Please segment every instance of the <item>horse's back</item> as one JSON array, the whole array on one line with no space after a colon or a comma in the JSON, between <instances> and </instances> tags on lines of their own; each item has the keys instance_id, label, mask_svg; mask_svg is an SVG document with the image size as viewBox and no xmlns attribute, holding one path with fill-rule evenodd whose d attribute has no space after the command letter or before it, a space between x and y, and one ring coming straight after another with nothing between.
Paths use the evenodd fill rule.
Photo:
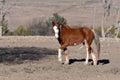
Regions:
<instances>
[{"instance_id":1,"label":"horse's back","mask_svg":"<svg viewBox=\"0 0 120 80\"><path fill-rule=\"evenodd\" d=\"M85 35L94 35L93 31L90 29L86 27L83 27L83 32L87 34Z\"/></svg>"},{"instance_id":2,"label":"horse's back","mask_svg":"<svg viewBox=\"0 0 120 80\"><path fill-rule=\"evenodd\" d=\"M91 35L89 34L93 35L94 34L92 30L87 27L81 27L80 30L81 28L80 32L82 29L83 33L85 33L87 35Z\"/></svg>"},{"instance_id":3,"label":"horse's back","mask_svg":"<svg viewBox=\"0 0 120 80\"><path fill-rule=\"evenodd\" d=\"M75 33L82 35L89 36L87 35L91 35L91 36L95 34L93 32L90 28L86 27L81 27L77 28L72 28L71 32L74 34Z\"/></svg>"},{"instance_id":4,"label":"horse's back","mask_svg":"<svg viewBox=\"0 0 120 80\"><path fill-rule=\"evenodd\" d=\"M81 28L84 34L84 38L87 42L88 41L89 44L91 44L93 39L94 39L95 36L94 35L93 31L90 29L86 27L83 27Z\"/></svg>"},{"instance_id":5,"label":"horse's back","mask_svg":"<svg viewBox=\"0 0 120 80\"><path fill-rule=\"evenodd\" d=\"M92 30L87 27L86 27L72 28L68 27L65 31L66 35L68 36L72 36L76 37L74 36L78 37L89 38L93 38L94 36L94 34Z\"/></svg>"}]
</instances>

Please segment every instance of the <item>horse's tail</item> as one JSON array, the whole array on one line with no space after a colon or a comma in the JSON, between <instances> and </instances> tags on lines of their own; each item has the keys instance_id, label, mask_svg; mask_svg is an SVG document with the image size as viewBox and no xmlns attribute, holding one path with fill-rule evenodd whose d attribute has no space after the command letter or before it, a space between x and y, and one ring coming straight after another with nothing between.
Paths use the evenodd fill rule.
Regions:
<instances>
[{"instance_id":1,"label":"horse's tail","mask_svg":"<svg viewBox=\"0 0 120 80\"><path fill-rule=\"evenodd\" d=\"M100 41L99 37L95 32L93 29L94 37L95 35L94 40L95 44L97 48L97 56L99 60L100 54Z\"/></svg>"}]
</instances>

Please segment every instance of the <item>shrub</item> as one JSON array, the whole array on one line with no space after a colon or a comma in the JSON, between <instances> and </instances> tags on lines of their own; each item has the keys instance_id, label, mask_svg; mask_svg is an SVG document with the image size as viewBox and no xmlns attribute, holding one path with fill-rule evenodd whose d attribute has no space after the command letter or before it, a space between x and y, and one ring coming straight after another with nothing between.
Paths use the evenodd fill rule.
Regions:
<instances>
[{"instance_id":1,"label":"shrub","mask_svg":"<svg viewBox=\"0 0 120 80\"><path fill-rule=\"evenodd\" d=\"M62 24L66 24L67 23L66 19L60 16L56 13L54 13L52 18L51 16L48 20L44 21L43 19L39 20L37 20L37 19L32 22L32 25L31 23L29 28L31 31L31 35L39 35L46 36L53 35L52 28L52 23L51 25L52 21L61 23Z\"/></svg>"},{"instance_id":2,"label":"shrub","mask_svg":"<svg viewBox=\"0 0 120 80\"><path fill-rule=\"evenodd\" d=\"M28 34L27 28L22 25L18 26L18 27L13 33L13 35L24 36Z\"/></svg>"},{"instance_id":3,"label":"shrub","mask_svg":"<svg viewBox=\"0 0 120 80\"><path fill-rule=\"evenodd\" d=\"M31 35L44 35L42 36L47 35L48 30L49 26L47 26L46 22L41 19L42 20L34 20L30 26L29 29L31 31Z\"/></svg>"},{"instance_id":4,"label":"shrub","mask_svg":"<svg viewBox=\"0 0 120 80\"><path fill-rule=\"evenodd\" d=\"M47 20L39 19L34 19L30 25L28 26L30 27L24 27L23 25L19 25L17 29L12 32L9 32L8 35L12 35L25 36L30 35L34 36L35 35L39 35L46 36L53 35L52 28L52 21L61 23L62 24L66 24L67 23L66 19L60 16L56 13L55 14L54 12L53 17L51 17Z\"/></svg>"},{"instance_id":5,"label":"shrub","mask_svg":"<svg viewBox=\"0 0 120 80\"><path fill-rule=\"evenodd\" d=\"M55 13L54 12L53 17L50 18L51 21L58 22L61 24L67 24L67 20L63 17L59 15L57 14L59 13Z\"/></svg>"},{"instance_id":6,"label":"shrub","mask_svg":"<svg viewBox=\"0 0 120 80\"><path fill-rule=\"evenodd\" d=\"M116 35L116 30L117 30L113 24L111 27L104 27L105 35L105 37L109 37L114 38ZM95 32L100 36L101 36L101 27L97 27L99 28L95 28ZM120 38L120 31L118 34L118 38Z\"/></svg>"}]
</instances>

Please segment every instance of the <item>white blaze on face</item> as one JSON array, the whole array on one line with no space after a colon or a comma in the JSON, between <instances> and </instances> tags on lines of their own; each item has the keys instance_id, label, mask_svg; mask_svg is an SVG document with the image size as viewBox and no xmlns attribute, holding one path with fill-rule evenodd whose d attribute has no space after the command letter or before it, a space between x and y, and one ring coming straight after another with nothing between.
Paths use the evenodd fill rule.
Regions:
<instances>
[{"instance_id":1,"label":"white blaze on face","mask_svg":"<svg viewBox=\"0 0 120 80\"><path fill-rule=\"evenodd\" d=\"M56 25L55 27L54 25L53 29L55 33L55 37L58 38L59 36L59 30Z\"/></svg>"}]
</instances>

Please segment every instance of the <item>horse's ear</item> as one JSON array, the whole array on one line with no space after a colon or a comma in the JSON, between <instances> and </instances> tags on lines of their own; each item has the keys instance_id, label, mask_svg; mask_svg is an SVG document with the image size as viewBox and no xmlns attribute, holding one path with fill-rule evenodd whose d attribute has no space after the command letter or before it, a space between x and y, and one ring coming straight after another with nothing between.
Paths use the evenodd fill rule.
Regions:
<instances>
[{"instance_id":1,"label":"horse's ear","mask_svg":"<svg viewBox=\"0 0 120 80\"><path fill-rule=\"evenodd\" d=\"M61 23L57 22L58 25L61 25Z\"/></svg>"},{"instance_id":2,"label":"horse's ear","mask_svg":"<svg viewBox=\"0 0 120 80\"><path fill-rule=\"evenodd\" d=\"M52 25L54 25L55 24L52 20Z\"/></svg>"}]
</instances>

